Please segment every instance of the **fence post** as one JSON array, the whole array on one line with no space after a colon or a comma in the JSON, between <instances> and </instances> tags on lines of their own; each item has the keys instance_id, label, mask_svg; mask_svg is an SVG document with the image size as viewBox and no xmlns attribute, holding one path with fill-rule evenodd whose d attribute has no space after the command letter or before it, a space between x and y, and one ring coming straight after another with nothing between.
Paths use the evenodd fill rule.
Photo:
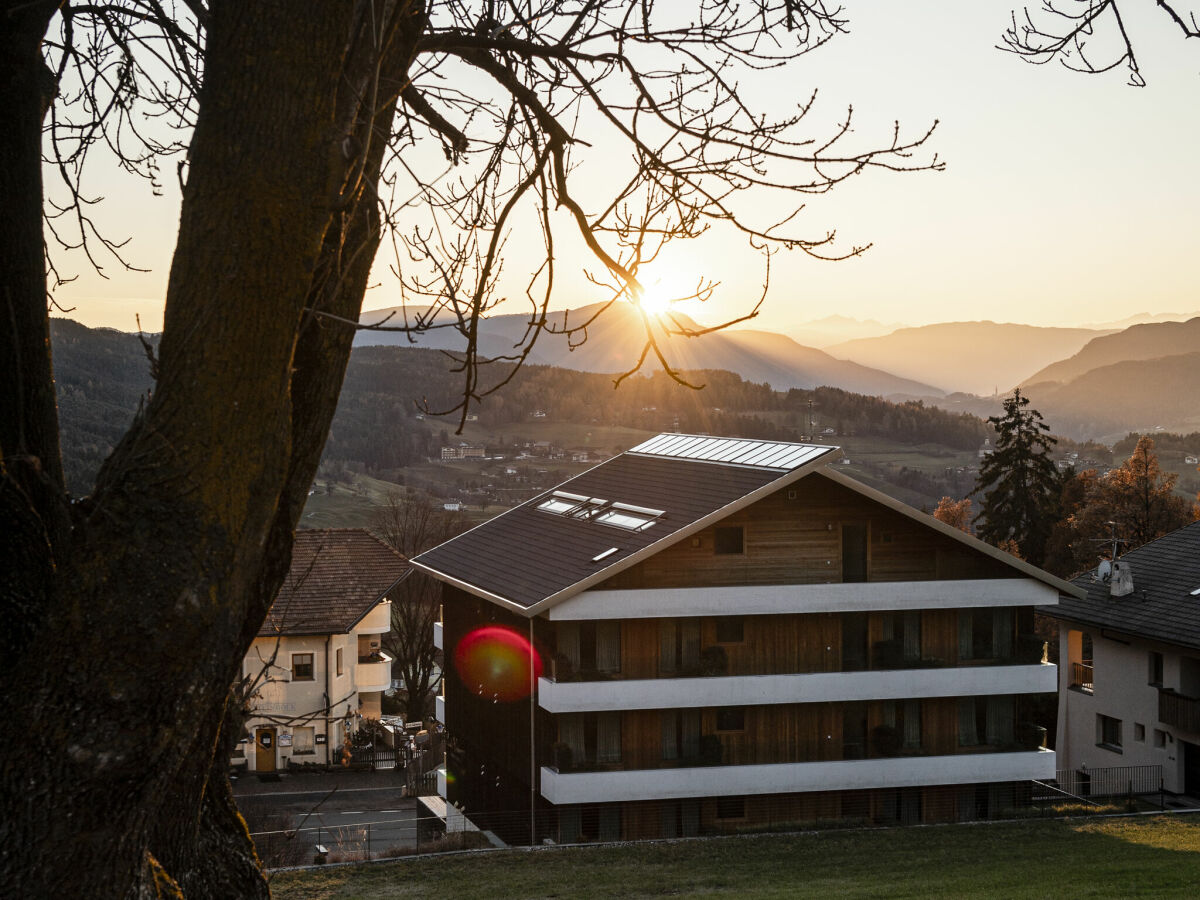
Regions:
<instances>
[{"instance_id":1,"label":"fence post","mask_svg":"<svg viewBox=\"0 0 1200 900\"><path fill-rule=\"evenodd\" d=\"M367 823L367 852L366 857L369 861L371 857L372 837L372 827L371 823Z\"/></svg>"}]
</instances>

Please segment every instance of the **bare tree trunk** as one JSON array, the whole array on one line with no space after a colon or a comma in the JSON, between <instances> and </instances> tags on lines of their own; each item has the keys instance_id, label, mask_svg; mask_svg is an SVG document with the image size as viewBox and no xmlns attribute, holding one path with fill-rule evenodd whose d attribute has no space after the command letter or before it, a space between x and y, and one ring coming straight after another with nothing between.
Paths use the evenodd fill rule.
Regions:
<instances>
[{"instance_id":1,"label":"bare tree trunk","mask_svg":"<svg viewBox=\"0 0 1200 900\"><path fill-rule=\"evenodd\" d=\"M28 488L20 449L53 406L42 282L39 317L28 313L12 330L23 374L42 359L41 403L30 404L4 387L5 412L18 406L14 429L3 431L0 518L7 539L0 559L7 617L30 623L0 664L0 687L22 729L0 777L0 894L7 896L171 896L264 896L267 892L225 776L230 733L221 738L230 683L289 565L292 532L319 459L348 358L353 331L313 317L314 305L356 319L378 235L374 191L386 134L368 141L372 129L386 128L423 20L408 4L383 4L379 18L352 0L319 4L298 15L291 3L211 3L204 78L168 292L158 380L152 400L102 469L91 498L70 508L72 531L54 544L53 510L67 508L55 444L41 440L53 492L48 506ZM13 60L5 31L4 74L33 72L40 34L20 36L33 50ZM388 86L366 95L357 76L377 69ZM5 78L0 89L7 110L14 82ZM41 276L40 207L37 213L37 274ZM21 128L40 108L27 102ZM16 247L28 235L3 233ZM32 119L35 156L40 118ZM5 143L1 163L16 153Z\"/></svg>"}]
</instances>

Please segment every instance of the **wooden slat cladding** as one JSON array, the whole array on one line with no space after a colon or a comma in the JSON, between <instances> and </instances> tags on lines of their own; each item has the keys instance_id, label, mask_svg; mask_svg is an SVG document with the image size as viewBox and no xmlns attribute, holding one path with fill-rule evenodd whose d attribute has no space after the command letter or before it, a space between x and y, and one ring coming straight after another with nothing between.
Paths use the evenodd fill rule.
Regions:
<instances>
[{"instance_id":1,"label":"wooden slat cladding","mask_svg":"<svg viewBox=\"0 0 1200 900\"><path fill-rule=\"evenodd\" d=\"M698 618L700 635L700 652L718 646L725 654L727 676L787 674L843 671L843 632L854 617L866 622L866 645L861 662L847 664L849 669L869 668L876 670L964 665L996 664L991 657L993 614L1004 607L975 610L921 610L908 612L822 613ZM649 679L680 676L679 665L664 671L660 663L662 625L679 619L629 619L620 621L621 668L611 676L623 679ZM980 621L987 646L982 656L960 658L960 616L982 616ZM538 645L555 646L550 636L556 628L577 628L579 624L552 622L536 619ZM1033 621L1028 608L1010 608L1008 624L1030 629ZM718 640L722 635L719 626L722 618L740 628L742 640ZM912 627L915 616L920 638L910 659L904 633ZM1014 629L1004 642L1014 654L1022 651L1019 639L1030 631Z\"/></svg>"},{"instance_id":2,"label":"wooden slat cladding","mask_svg":"<svg viewBox=\"0 0 1200 900\"><path fill-rule=\"evenodd\" d=\"M611 589L770 584L810 584L842 581L842 524L867 526L867 577L869 581L892 581L1011 577L1012 571L999 562L820 475L814 473L608 580L601 587ZM716 553L715 528L740 527L744 529L744 553Z\"/></svg>"}]
</instances>

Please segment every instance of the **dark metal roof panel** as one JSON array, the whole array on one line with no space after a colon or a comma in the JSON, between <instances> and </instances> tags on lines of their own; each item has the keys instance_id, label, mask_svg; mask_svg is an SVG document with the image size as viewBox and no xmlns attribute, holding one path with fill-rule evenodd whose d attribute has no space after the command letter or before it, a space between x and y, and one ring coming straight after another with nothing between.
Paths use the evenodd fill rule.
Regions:
<instances>
[{"instance_id":1,"label":"dark metal roof panel","mask_svg":"<svg viewBox=\"0 0 1200 900\"><path fill-rule=\"evenodd\" d=\"M416 557L417 562L450 578L505 599L526 609L628 558L632 553L654 544L784 476L786 472L673 457L643 455L624 453L558 486L561 491L662 510L664 514L647 530L634 532L593 521L578 520L536 509L550 494L544 494ZM614 547L618 550L597 563L593 558Z\"/></svg>"},{"instance_id":2,"label":"dark metal roof panel","mask_svg":"<svg viewBox=\"0 0 1200 900\"><path fill-rule=\"evenodd\" d=\"M1084 599L1062 596L1059 606L1044 608L1043 612L1054 617L1188 648L1200 649L1200 596L1191 593L1200 588L1200 522L1195 522L1123 555L1120 560L1131 565L1134 591L1125 597L1110 597L1108 584L1093 580L1091 571L1073 579L1073 583L1088 592Z\"/></svg>"}]
</instances>

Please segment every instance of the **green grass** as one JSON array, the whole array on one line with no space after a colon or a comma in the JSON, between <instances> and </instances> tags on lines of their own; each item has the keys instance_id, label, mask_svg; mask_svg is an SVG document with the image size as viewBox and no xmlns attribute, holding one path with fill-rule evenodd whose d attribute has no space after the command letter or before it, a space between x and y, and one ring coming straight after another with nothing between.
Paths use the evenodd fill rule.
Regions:
<instances>
[{"instance_id":1,"label":"green grass","mask_svg":"<svg viewBox=\"0 0 1200 900\"><path fill-rule=\"evenodd\" d=\"M691 896L751 898L835 897L840 898L1013 898L1174 897L1195 896L1200 879L1200 818L1178 817L1051 821L730 838L610 847L499 851L298 873L281 873L272 880L273 895L280 900L420 898L567 898Z\"/></svg>"}]
</instances>

